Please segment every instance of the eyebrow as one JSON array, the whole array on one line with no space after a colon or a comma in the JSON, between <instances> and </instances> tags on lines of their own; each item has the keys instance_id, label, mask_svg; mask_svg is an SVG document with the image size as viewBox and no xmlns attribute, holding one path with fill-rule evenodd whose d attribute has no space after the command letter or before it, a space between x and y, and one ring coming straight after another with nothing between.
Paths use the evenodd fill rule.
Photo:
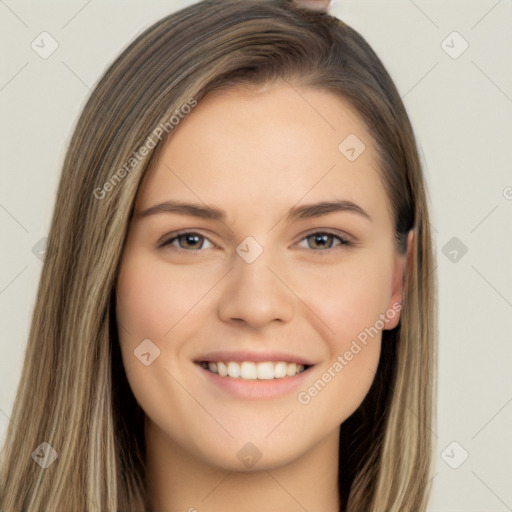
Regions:
<instances>
[{"instance_id":1,"label":"eyebrow","mask_svg":"<svg viewBox=\"0 0 512 512\"><path fill-rule=\"evenodd\" d=\"M154 215L165 213L177 214L196 217L205 219L216 220L224 222L227 216L225 211L215 207L203 204L195 203L188 203L177 201L166 201L166 202L152 206L139 212L136 216L137 220ZM288 221L320 217L335 212L349 212L357 214L371 221L372 219L366 211L354 202L346 200L336 200L334 201L325 201L291 208L288 212L286 217Z\"/></svg>"}]
</instances>

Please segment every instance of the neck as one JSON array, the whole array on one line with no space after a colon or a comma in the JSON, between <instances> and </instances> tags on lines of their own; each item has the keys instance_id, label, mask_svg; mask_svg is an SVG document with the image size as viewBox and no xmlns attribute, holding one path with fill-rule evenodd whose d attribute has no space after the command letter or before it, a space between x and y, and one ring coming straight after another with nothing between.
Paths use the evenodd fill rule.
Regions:
<instances>
[{"instance_id":1,"label":"neck","mask_svg":"<svg viewBox=\"0 0 512 512\"><path fill-rule=\"evenodd\" d=\"M194 457L175 442L146 417L146 464L148 491L153 510L169 512L225 512L235 510L242 512L259 512L263 510L278 510L282 512L294 512L306 510L321 510L325 512L339 512L340 508L338 485L339 428L329 434L315 446L290 463L269 470L241 472L226 470Z\"/></svg>"}]
</instances>

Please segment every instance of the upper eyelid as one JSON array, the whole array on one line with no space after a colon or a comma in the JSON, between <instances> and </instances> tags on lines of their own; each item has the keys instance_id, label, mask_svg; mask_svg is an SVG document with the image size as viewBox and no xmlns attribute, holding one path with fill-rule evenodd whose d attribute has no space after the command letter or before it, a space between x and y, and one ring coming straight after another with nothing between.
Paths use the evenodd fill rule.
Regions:
<instances>
[{"instance_id":1,"label":"upper eyelid","mask_svg":"<svg viewBox=\"0 0 512 512\"><path fill-rule=\"evenodd\" d=\"M300 239L292 245L294 246L301 242L305 239L315 234L326 234L331 235L341 240L349 243L353 243L353 239L350 235L330 229L314 229L311 231L309 231L302 235ZM212 240L201 232L203 230L197 230L189 229L187 230L179 231L173 234L168 237L164 236L161 240L158 245L161 246L168 245L176 239L183 235L189 234L193 234L201 236L210 241L214 246L218 247L218 245ZM193 250L189 251L192 252Z\"/></svg>"},{"instance_id":2,"label":"upper eyelid","mask_svg":"<svg viewBox=\"0 0 512 512\"><path fill-rule=\"evenodd\" d=\"M200 230L187 229L189 230L177 231L176 233L172 233L168 236L164 235L157 243L158 246L166 245L173 241L179 237L188 234L193 234L201 236L210 241L213 245L217 246L217 244L210 239L209 236L204 235Z\"/></svg>"}]
</instances>

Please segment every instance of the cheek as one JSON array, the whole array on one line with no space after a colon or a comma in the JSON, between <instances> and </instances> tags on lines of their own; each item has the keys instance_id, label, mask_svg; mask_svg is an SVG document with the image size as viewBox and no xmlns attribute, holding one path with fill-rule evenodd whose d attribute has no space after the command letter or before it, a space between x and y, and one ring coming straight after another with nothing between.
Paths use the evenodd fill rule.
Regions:
<instances>
[{"instance_id":1,"label":"cheek","mask_svg":"<svg viewBox=\"0 0 512 512\"><path fill-rule=\"evenodd\" d=\"M386 312L392 291L392 276L386 261L366 261L362 259L351 262L345 266L324 270L322 275L303 277L303 295L311 309L315 311L327 327L332 348L339 352L346 349L346 344L366 330L376 326L379 331L384 327L380 316Z\"/></svg>"},{"instance_id":2,"label":"cheek","mask_svg":"<svg viewBox=\"0 0 512 512\"><path fill-rule=\"evenodd\" d=\"M181 266L170 270L169 264L133 250L125 255L120 271L117 287L116 315L122 358L127 375L133 372L132 379L142 372L146 375L152 372L156 373L161 369L172 370L175 362L183 356L187 343L207 317L205 297L219 279L216 273L200 274L194 266L187 268ZM151 361L154 354L158 356L148 367L144 366L136 356L139 352L144 353L149 352ZM133 381L133 387L136 388L140 385Z\"/></svg>"},{"instance_id":3,"label":"cheek","mask_svg":"<svg viewBox=\"0 0 512 512\"><path fill-rule=\"evenodd\" d=\"M188 335L186 331L186 315L205 292L187 273L180 270L179 278L174 274L170 276L168 266L135 251L125 253L121 267L117 284L116 315L123 366L131 389L138 402L149 416L157 416L164 403L169 400L169 390L173 388L173 380L169 373L172 369L172 360L180 357ZM175 325L180 336L173 336L171 332ZM169 348L169 340L172 337L172 355Z\"/></svg>"},{"instance_id":4,"label":"cheek","mask_svg":"<svg viewBox=\"0 0 512 512\"><path fill-rule=\"evenodd\" d=\"M366 395L373 381L379 362L381 346L381 333L384 326L382 315L386 312L391 294L392 272L386 258L372 256L368 258L363 256L337 268L325 269L322 274L302 276L303 294L309 307L316 313L326 327L322 327L323 336L329 351L329 360L323 364L321 377L303 397L302 404L312 400L315 404L311 410L328 414L329 408L336 404L337 420L344 421L360 404Z\"/></svg>"},{"instance_id":5,"label":"cheek","mask_svg":"<svg viewBox=\"0 0 512 512\"><path fill-rule=\"evenodd\" d=\"M345 271L338 271L326 276L321 285L312 279L308 286L307 305L316 312L328 329L322 329L325 341L329 351L329 357L318 370L317 377L296 397L307 418L330 418L330 425L338 425L345 421L361 404L368 392L374 379L380 357L383 322L379 317L384 313L388 303L390 291L389 276L382 266L360 268L353 266Z\"/></svg>"},{"instance_id":6,"label":"cheek","mask_svg":"<svg viewBox=\"0 0 512 512\"><path fill-rule=\"evenodd\" d=\"M161 339L182 319L201 298L208 289L209 283L204 281L199 283L190 270L181 269L173 275L169 275L169 265L156 261L149 261L142 256L134 256L125 260L121 269L117 289L117 319L119 324L126 327L127 331L137 337Z\"/></svg>"},{"instance_id":7,"label":"cheek","mask_svg":"<svg viewBox=\"0 0 512 512\"><path fill-rule=\"evenodd\" d=\"M182 295L187 293L187 288L171 285L173 282L162 278L162 273L157 262L149 263L147 259L136 254L126 254L121 267L116 292L116 315L119 338L124 367L127 373L153 370L160 365L165 347L165 336L184 314L183 310L187 302L187 297ZM145 367L136 356L141 347L146 347L142 353L150 353L151 366Z\"/></svg>"}]
</instances>

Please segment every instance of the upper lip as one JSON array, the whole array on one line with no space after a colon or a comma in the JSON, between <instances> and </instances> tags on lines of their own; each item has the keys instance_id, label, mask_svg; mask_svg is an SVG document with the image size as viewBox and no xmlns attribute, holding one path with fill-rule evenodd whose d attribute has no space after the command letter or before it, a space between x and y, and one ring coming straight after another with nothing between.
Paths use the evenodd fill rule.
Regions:
<instances>
[{"instance_id":1,"label":"upper lip","mask_svg":"<svg viewBox=\"0 0 512 512\"><path fill-rule=\"evenodd\" d=\"M253 362L277 362L281 361L299 364L306 366L313 366L315 363L301 356L292 354L285 352L270 351L265 352L247 351L215 351L213 352L209 352L194 359L194 363L209 362L231 362L242 362L246 361Z\"/></svg>"}]
</instances>

